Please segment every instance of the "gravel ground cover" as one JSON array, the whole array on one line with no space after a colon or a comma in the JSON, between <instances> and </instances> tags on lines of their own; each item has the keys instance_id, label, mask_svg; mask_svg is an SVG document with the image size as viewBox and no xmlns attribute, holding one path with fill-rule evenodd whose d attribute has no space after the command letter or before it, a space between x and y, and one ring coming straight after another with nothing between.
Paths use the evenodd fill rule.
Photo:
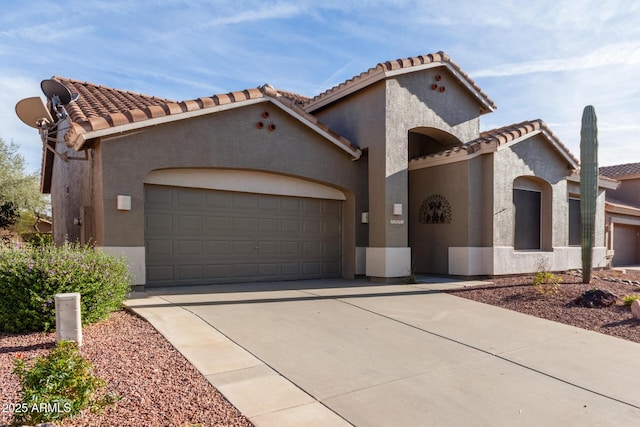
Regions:
<instances>
[{"instance_id":1,"label":"gravel ground cover","mask_svg":"<svg viewBox=\"0 0 640 427\"><path fill-rule=\"evenodd\" d=\"M558 274L561 279L558 295L540 295L532 286L534 275L493 278L487 281L486 286L474 287L451 291L448 293L458 296L539 317L614 336L631 341L640 343L640 320L633 317L629 308L623 304L622 297L626 295L640 295L640 272L627 270L626 274L614 270L595 271L590 284L582 284L581 276L577 274ZM615 304L607 307L589 308L577 305L575 301L582 293L595 288L610 291L619 297Z\"/></svg>"},{"instance_id":2,"label":"gravel ground cover","mask_svg":"<svg viewBox=\"0 0 640 427\"><path fill-rule=\"evenodd\" d=\"M81 354L93 364L95 374L108 382L106 389L122 397L117 403L108 407L99 415L88 412L78 417L60 422L58 426L137 426L252 426L250 422L243 416L175 349L147 322L126 311L121 311L112 314L108 320L84 328ZM25 360L43 355L55 345L55 333L37 333L16 335L0 333L0 404L18 403L20 398L17 377L12 374L13 360L17 353L22 353ZM0 415L0 426L10 425L11 414L3 411Z\"/></svg>"}]
</instances>

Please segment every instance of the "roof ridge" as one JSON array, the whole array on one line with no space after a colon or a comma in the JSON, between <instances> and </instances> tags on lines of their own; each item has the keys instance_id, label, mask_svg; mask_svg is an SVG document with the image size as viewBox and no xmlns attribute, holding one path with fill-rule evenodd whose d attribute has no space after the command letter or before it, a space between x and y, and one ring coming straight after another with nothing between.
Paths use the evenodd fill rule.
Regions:
<instances>
[{"instance_id":1,"label":"roof ridge","mask_svg":"<svg viewBox=\"0 0 640 427\"><path fill-rule=\"evenodd\" d=\"M533 119L481 132L477 138L467 142L439 152L420 157L419 159L440 157L445 156L462 151L472 154L482 149L484 145L491 144L502 145L511 142L536 131L544 131L549 138L562 149L575 165L579 165L579 161L550 129L542 119Z\"/></svg>"},{"instance_id":2,"label":"roof ridge","mask_svg":"<svg viewBox=\"0 0 640 427\"><path fill-rule=\"evenodd\" d=\"M471 78L467 73L463 71L457 63L455 63L447 53L443 51L433 53L380 62L375 66L332 87L309 99L305 104L308 105L327 97L343 89L354 85L368 77L378 73L383 73L431 64L439 62L443 64L448 64L476 91L486 102L493 109L497 108L494 102L488 96Z\"/></svg>"}]
</instances>

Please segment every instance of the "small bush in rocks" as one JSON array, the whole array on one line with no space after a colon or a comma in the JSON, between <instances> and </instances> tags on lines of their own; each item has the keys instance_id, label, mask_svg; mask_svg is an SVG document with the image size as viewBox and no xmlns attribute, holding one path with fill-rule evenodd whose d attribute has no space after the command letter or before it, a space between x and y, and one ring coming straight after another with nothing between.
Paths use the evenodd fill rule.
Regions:
<instances>
[{"instance_id":1,"label":"small bush in rocks","mask_svg":"<svg viewBox=\"0 0 640 427\"><path fill-rule=\"evenodd\" d=\"M559 292L559 285L561 281L560 277L550 272L546 271L539 271L534 275L533 285L537 293L541 295L557 295Z\"/></svg>"},{"instance_id":2,"label":"small bush in rocks","mask_svg":"<svg viewBox=\"0 0 640 427\"><path fill-rule=\"evenodd\" d=\"M622 297L623 304L626 306L631 306L632 302L636 300L640 300L640 295L626 295Z\"/></svg>"},{"instance_id":3,"label":"small bush in rocks","mask_svg":"<svg viewBox=\"0 0 640 427\"><path fill-rule=\"evenodd\" d=\"M27 246L0 249L0 331L15 333L39 331L48 331L55 328L55 294L77 292L81 294L81 315L83 324L92 323L106 318L110 312L120 309L123 301L130 289L131 280L127 266L123 259L114 257L89 247L69 243L59 247L48 245L39 247Z\"/></svg>"},{"instance_id":4,"label":"small bush in rocks","mask_svg":"<svg viewBox=\"0 0 640 427\"><path fill-rule=\"evenodd\" d=\"M22 400L14 407L14 418L17 423L33 424L59 420L77 415L84 409L89 409L93 411L100 411L107 405L114 403L118 399L114 395L108 394L98 397L98 393L106 384L103 380L94 376L91 371L92 365L81 356L75 343L68 341L60 341L48 355L38 358L32 363L25 362L20 353L14 360L14 368L13 373L19 377L22 393Z\"/></svg>"}]
</instances>

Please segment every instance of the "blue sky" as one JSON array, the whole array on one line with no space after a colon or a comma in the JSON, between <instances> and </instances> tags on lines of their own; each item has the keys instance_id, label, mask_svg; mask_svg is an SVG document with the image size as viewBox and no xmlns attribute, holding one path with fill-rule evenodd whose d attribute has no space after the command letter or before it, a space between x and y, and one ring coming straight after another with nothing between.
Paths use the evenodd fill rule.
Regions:
<instances>
[{"instance_id":1,"label":"blue sky","mask_svg":"<svg viewBox=\"0 0 640 427\"><path fill-rule=\"evenodd\" d=\"M268 84L311 97L384 61L445 50L498 105L496 112L481 117L482 131L540 117L578 158L580 121L584 105L594 105L599 119L600 166L640 161L640 2L625 0L479 0L403 1L330 0L234 1L164 0L145 1L99 0L16 1L2 0L0 19L0 137L18 143L31 171L40 168L41 145L37 132L18 121L14 111L15 103L25 97L41 95L40 81L55 75L180 101Z\"/></svg>"}]
</instances>

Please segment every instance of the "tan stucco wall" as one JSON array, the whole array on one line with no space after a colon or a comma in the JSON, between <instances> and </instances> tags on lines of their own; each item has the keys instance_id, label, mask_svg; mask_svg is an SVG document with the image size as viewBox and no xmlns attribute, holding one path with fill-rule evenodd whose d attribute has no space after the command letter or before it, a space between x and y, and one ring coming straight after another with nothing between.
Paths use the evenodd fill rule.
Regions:
<instances>
[{"instance_id":1,"label":"tan stucco wall","mask_svg":"<svg viewBox=\"0 0 640 427\"><path fill-rule=\"evenodd\" d=\"M549 144L542 135L538 134L494 153L494 211L495 215L494 230L494 246L514 246L514 227L513 184L515 179L519 177L532 177L545 181L543 185L550 186L551 205L550 216L543 214L543 224L542 229L544 250L549 250L557 246L568 246L568 208L567 175L569 171L567 163ZM543 205L550 201L545 199L543 193ZM549 235L551 240L546 240Z\"/></svg>"},{"instance_id":2,"label":"tan stucco wall","mask_svg":"<svg viewBox=\"0 0 640 427\"><path fill-rule=\"evenodd\" d=\"M79 225L74 223L74 219L81 218L81 207L86 206L91 206L91 166L94 160L90 155L87 160L73 160L63 161L59 156L55 156L52 170L51 185L51 198L53 233L54 242L59 245L65 241L77 242L81 240L82 227L90 224ZM60 153L67 153L71 157L83 157L84 154L69 150L64 143L57 143L56 150ZM65 122L58 127L65 128Z\"/></svg>"},{"instance_id":3,"label":"tan stucco wall","mask_svg":"<svg viewBox=\"0 0 640 427\"><path fill-rule=\"evenodd\" d=\"M101 141L96 150L102 172L97 178L95 211L100 210L96 215L98 241L100 246L115 247L144 246L144 180L148 173L154 170L166 168L226 168L277 172L339 188L345 195L345 214L343 226L345 265L343 270L346 275L352 275L355 268L355 246L367 245L367 226L360 223L360 210L367 204L360 197L367 189L366 157L356 162L342 150L271 103L260 104L145 129L141 132ZM131 195L131 211L117 211L116 206L117 195ZM257 129L258 120L276 124L276 130L271 132L267 128ZM266 110L271 114L266 121L261 115Z\"/></svg>"},{"instance_id":4,"label":"tan stucco wall","mask_svg":"<svg viewBox=\"0 0 640 427\"><path fill-rule=\"evenodd\" d=\"M408 181L408 135L410 130L419 127L433 127L454 135L463 143L479 136L479 110L477 102L455 77L444 66L418 72L405 74L382 81L326 107L314 112L321 120L362 148L368 149L369 160L370 228L370 247L404 247L408 245L409 220L407 215L409 204ZM445 92L432 91L431 85L436 79L436 75L443 77L437 83L446 87ZM402 204L404 211L402 216L393 215L393 204Z\"/></svg>"},{"instance_id":5,"label":"tan stucco wall","mask_svg":"<svg viewBox=\"0 0 640 427\"><path fill-rule=\"evenodd\" d=\"M627 203L634 206L640 206L640 178L636 179L629 179L620 181L620 186L615 190L607 190L607 192L612 199Z\"/></svg>"}]
</instances>

